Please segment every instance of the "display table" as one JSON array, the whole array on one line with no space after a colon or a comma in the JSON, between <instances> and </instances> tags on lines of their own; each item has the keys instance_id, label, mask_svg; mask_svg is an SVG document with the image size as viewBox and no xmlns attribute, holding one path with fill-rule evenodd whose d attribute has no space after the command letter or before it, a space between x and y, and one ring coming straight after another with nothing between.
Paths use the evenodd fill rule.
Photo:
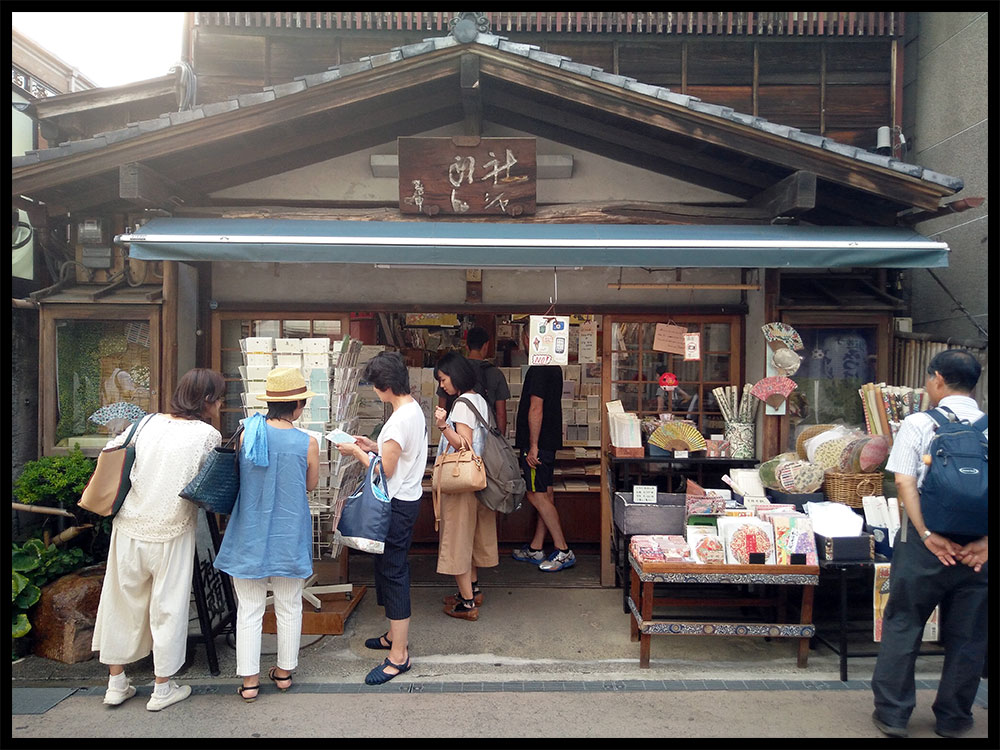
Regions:
<instances>
[{"instance_id":1,"label":"display table","mask_svg":"<svg viewBox=\"0 0 1000 750\"><path fill-rule=\"evenodd\" d=\"M816 634L812 622L814 589L819 579L819 567L803 565L713 565L693 563L639 563L629 552L628 559L632 569L630 590L638 595L638 602L630 595L628 602L633 616L630 620L631 641L640 641L640 668L649 668L651 635L700 635L799 638L798 667L807 667L810 639ZM653 607L775 607L779 622L728 622L665 619L653 620ZM656 583L684 586L700 584L760 585L777 588L777 594L769 596L686 597L654 598L654 587ZM785 623L788 588L801 588L800 621L796 623Z\"/></svg>"},{"instance_id":2,"label":"display table","mask_svg":"<svg viewBox=\"0 0 1000 750\"><path fill-rule=\"evenodd\" d=\"M875 560L851 561L821 560L819 564L821 574L836 575L838 586L838 610L837 631L833 638L827 638L818 628L813 640L824 645L839 656L840 681L848 681L848 658L878 657L878 645L872 639L872 620L868 618L858 626L851 622L848 613L848 579L853 578L864 578L870 591L875 562L889 562L884 556L877 555ZM865 633L869 636L865 639L872 647L853 650L849 650L849 637L850 633ZM945 655L943 648L927 648L927 643L923 641L919 652L921 656Z\"/></svg>"}]
</instances>

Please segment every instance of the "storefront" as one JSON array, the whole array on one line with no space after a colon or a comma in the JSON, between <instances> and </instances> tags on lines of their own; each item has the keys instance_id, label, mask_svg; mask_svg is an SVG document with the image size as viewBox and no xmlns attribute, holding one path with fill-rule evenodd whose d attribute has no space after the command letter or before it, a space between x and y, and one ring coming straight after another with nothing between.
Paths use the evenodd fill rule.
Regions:
<instances>
[{"instance_id":1,"label":"storefront","mask_svg":"<svg viewBox=\"0 0 1000 750\"><path fill-rule=\"evenodd\" d=\"M406 325L407 314L445 314L492 331L502 367L516 368L517 316L554 311L595 327L598 344L591 360L572 359L572 420L567 427L566 474L559 498L574 544L590 545L601 554L601 583L613 585L606 402L617 401L638 414L681 413L708 436L722 423L712 389L754 380L766 371L761 325L779 319L799 325L825 351L825 336L862 338L848 347L884 378L895 301L886 301L890 269L947 265L947 247L896 224L895 215L907 209L931 210L956 188L950 177L922 175L809 135L648 87L560 68L558 62L479 42L456 46L453 41L405 59L278 87L228 106L208 104L145 131L89 146L67 146L64 155L15 168L14 193L64 212L75 250L91 271L41 299L41 446L44 453L66 451L76 442L92 454L106 439L107 424L90 417L115 403L162 410L180 374L195 365L219 368L232 383L220 428L229 435L242 411L240 340L248 337L358 339L405 350L414 367L430 367L441 352L460 342L460 325ZM532 140L539 153L571 155L569 176L538 179L536 212L414 216L401 178L409 165L398 155L398 181L377 176L375 167L402 135L483 139L494 133ZM876 289L868 297L882 303L848 311L817 292L813 304L788 305L782 295L802 279L823 288L836 270ZM652 348L654 326L668 322L700 335L700 359L688 361ZM756 457L774 456L794 438L790 418L760 416ZM501 521L501 543L524 542L532 516L527 508ZM665 367L678 376L685 398L664 402L656 379ZM424 517L417 537L434 541ZM92 262L106 248L106 266Z\"/></svg>"}]
</instances>

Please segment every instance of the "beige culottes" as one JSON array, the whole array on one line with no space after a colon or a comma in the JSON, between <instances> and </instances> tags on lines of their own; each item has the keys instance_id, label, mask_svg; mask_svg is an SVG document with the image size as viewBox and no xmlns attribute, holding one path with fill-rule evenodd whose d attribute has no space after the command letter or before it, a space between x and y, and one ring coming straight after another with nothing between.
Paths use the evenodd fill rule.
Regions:
<instances>
[{"instance_id":1,"label":"beige culottes","mask_svg":"<svg viewBox=\"0 0 1000 750\"><path fill-rule=\"evenodd\" d=\"M499 564L496 522L496 512L487 508L478 500L473 492L450 494L441 493L439 551L437 573L449 575L460 575L470 572L472 567L493 567Z\"/></svg>"},{"instance_id":2,"label":"beige culottes","mask_svg":"<svg viewBox=\"0 0 1000 750\"><path fill-rule=\"evenodd\" d=\"M99 661L104 664L129 664L145 657L152 651L154 674L159 677L171 677L182 667L186 656L195 544L195 528L165 542L149 542L135 539L113 527L106 571L97 614L91 649L100 652Z\"/></svg>"}]
</instances>

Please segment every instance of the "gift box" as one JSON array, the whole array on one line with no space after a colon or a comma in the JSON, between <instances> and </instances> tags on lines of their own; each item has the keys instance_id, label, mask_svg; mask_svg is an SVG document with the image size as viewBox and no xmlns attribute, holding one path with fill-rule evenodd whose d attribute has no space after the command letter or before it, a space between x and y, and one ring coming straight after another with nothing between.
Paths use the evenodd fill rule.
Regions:
<instances>
[{"instance_id":1,"label":"gift box","mask_svg":"<svg viewBox=\"0 0 1000 750\"><path fill-rule=\"evenodd\" d=\"M865 524L865 530L872 534L874 542L874 554L883 556L887 559L891 560L892 556L892 548L889 543L890 535L888 528L880 526L872 526Z\"/></svg>"},{"instance_id":2,"label":"gift box","mask_svg":"<svg viewBox=\"0 0 1000 750\"><path fill-rule=\"evenodd\" d=\"M860 536L848 537L827 537L816 533L816 542L818 557L823 560L842 561L874 560L874 538L872 534L863 532Z\"/></svg>"}]
</instances>

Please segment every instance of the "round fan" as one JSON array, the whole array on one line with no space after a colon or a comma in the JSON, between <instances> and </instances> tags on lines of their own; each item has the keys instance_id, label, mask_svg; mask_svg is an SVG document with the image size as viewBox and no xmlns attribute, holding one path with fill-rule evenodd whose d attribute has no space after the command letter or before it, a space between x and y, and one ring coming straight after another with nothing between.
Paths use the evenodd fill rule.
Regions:
<instances>
[{"instance_id":1,"label":"round fan","mask_svg":"<svg viewBox=\"0 0 1000 750\"><path fill-rule=\"evenodd\" d=\"M782 463L776 472L778 481L784 491L792 494L810 493L819 488L823 482L825 475L823 468L816 464L801 460Z\"/></svg>"},{"instance_id":2,"label":"round fan","mask_svg":"<svg viewBox=\"0 0 1000 750\"><path fill-rule=\"evenodd\" d=\"M765 462L761 463L758 469L758 474L764 487L773 490L780 490L781 486L778 482L776 473L779 466L784 462L798 459L798 455L793 452L780 454Z\"/></svg>"},{"instance_id":3,"label":"round fan","mask_svg":"<svg viewBox=\"0 0 1000 750\"><path fill-rule=\"evenodd\" d=\"M685 421L663 422L650 436L648 440L649 443L665 450L679 450L698 451L707 449L705 439L693 424Z\"/></svg>"}]
</instances>

